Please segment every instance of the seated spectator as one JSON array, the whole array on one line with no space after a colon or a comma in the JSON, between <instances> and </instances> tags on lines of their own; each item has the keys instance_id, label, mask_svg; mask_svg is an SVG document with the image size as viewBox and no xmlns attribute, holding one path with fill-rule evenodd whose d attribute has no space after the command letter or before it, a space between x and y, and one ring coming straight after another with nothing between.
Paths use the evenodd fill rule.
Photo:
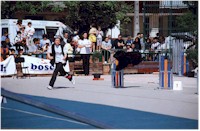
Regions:
<instances>
[{"instance_id":1,"label":"seated spectator","mask_svg":"<svg viewBox=\"0 0 200 131\"><path fill-rule=\"evenodd\" d=\"M7 46L9 49L13 47L13 45L11 43L9 38L6 38L5 42Z\"/></svg>"},{"instance_id":2,"label":"seated spectator","mask_svg":"<svg viewBox=\"0 0 200 131\"><path fill-rule=\"evenodd\" d=\"M34 37L33 42L29 47L29 53L35 54L39 54L42 53L42 50L39 45L40 45L40 39L39 38L35 38Z\"/></svg>"},{"instance_id":3,"label":"seated spectator","mask_svg":"<svg viewBox=\"0 0 200 131\"><path fill-rule=\"evenodd\" d=\"M164 36L160 36L159 39L160 44L157 48L157 50L159 50L160 51L169 49L169 45L166 41L165 43L165 37Z\"/></svg>"},{"instance_id":4,"label":"seated spectator","mask_svg":"<svg viewBox=\"0 0 200 131\"><path fill-rule=\"evenodd\" d=\"M122 35L120 34L119 33L118 37L119 38L114 41L114 45L115 49L123 49L125 45L125 43L123 39L122 40Z\"/></svg>"},{"instance_id":5,"label":"seated spectator","mask_svg":"<svg viewBox=\"0 0 200 131\"><path fill-rule=\"evenodd\" d=\"M131 36L128 36L126 43L126 45L130 45L134 42L131 37Z\"/></svg>"},{"instance_id":6,"label":"seated spectator","mask_svg":"<svg viewBox=\"0 0 200 131\"><path fill-rule=\"evenodd\" d=\"M40 42L40 47L44 48L42 47L46 46L46 44L49 45L51 45L51 43L49 39L48 38L47 34L43 34L42 38L43 37L42 41L41 39Z\"/></svg>"},{"instance_id":7,"label":"seated spectator","mask_svg":"<svg viewBox=\"0 0 200 131\"><path fill-rule=\"evenodd\" d=\"M149 38L147 38L145 45L145 50L151 50L151 44L152 46L151 39Z\"/></svg>"},{"instance_id":8,"label":"seated spectator","mask_svg":"<svg viewBox=\"0 0 200 131\"><path fill-rule=\"evenodd\" d=\"M153 38L153 44L152 42L151 49L154 51L156 51L158 47L160 44L158 41L158 38L156 37Z\"/></svg>"},{"instance_id":9,"label":"seated spectator","mask_svg":"<svg viewBox=\"0 0 200 131\"><path fill-rule=\"evenodd\" d=\"M2 37L1 35L1 41L5 41L6 39L7 37L8 39L8 32L6 30L3 35Z\"/></svg>"},{"instance_id":10,"label":"seated spectator","mask_svg":"<svg viewBox=\"0 0 200 131\"><path fill-rule=\"evenodd\" d=\"M110 42L112 46L111 48L114 48L114 42L111 37L111 35L109 35L107 36L109 40L108 39L109 44Z\"/></svg>"},{"instance_id":11,"label":"seated spectator","mask_svg":"<svg viewBox=\"0 0 200 131\"><path fill-rule=\"evenodd\" d=\"M112 45L109 41L109 39L107 36L102 43L101 47L102 49L102 53L104 57L105 61L105 63L107 63L110 57L110 53L109 50L111 49Z\"/></svg>"},{"instance_id":12,"label":"seated spectator","mask_svg":"<svg viewBox=\"0 0 200 131\"><path fill-rule=\"evenodd\" d=\"M5 41L1 41L1 56L3 59L4 61L9 55L9 47L6 43Z\"/></svg>"},{"instance_id":13,"label":"seated spectator","mask_svg":"<svg viewBox=\"0 0 200 131\"><path fill-rule=\"evenodd\" d=\"M17 31L17 35L14 40L14 45L16 48L16 49L18 52L18 54L20 50L23 50L23 38L21 36L21 31Z\"/></svg>"},{"instance_id":14,"label":"seated spectator","mask_svg":"<svg viewBox=\"0 0 200 131\"><path fill-rule=\"evenodd\" d=\"M140 39L137 37L136 37L134 42L133 43L135 47L134 48L134 49L140 51L138 50L142 50L141 49Z\"/></svg>"},{"instance_id":15,"label":"seated spectator","mask_svg":"<svg viewBox=\"0 0 200 131\"><path fill-rule=\"evenodd\" d=\"M154 38L153 39L153 44L151 46L152 51L154 51L156 53L160 50L158 48L160 45L159 41L158 43L158 38L156 37ZM153 61L158 61L159 60L158 56L160 55L156 54L154 54L153 59Z\"/></svg>"},{"instance_id":16,"label":"seated spectator","mask_svg":"<svg viewBox=\"0 0 200 131\"><path fill-rule=\"evenodd\" d=\"M131 44L128 43L126 46L126 51L128 52L132 52L134 50L131 48Z\"/></svg>"}]
</instances>

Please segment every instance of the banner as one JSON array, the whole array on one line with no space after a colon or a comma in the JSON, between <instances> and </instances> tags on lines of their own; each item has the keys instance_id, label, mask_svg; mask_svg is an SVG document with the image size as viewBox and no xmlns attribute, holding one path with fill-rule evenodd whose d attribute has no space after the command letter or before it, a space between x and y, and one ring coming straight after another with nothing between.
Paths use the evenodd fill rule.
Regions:
<instances>
[{"instance_id":1,"label":"banner","mask_svg":"<svg viewBox=\"0 0 200 131\"><path fill-rule=\"evenodd\" d=\"M20 56L25 58L24 66L27 66L30 74L53 74L54 68L56 67L51 66L50 61L51 60L40 58L29 56L21 55L23 56ZM23 72L24 73L25 73L24 69ZM26 72L27 74L27 71Z\"/></svg>"},{"instance_id":2,"label":"banner","mask_svg":"<svg viewBox=\"0 0 200 131\"><path fill-rule=\"evenodd\" d=\"M16 73L16 67L14 59L14 56L9 56L8 58L1 62L0 63L0 73L1 77L3 75L12 75Z\"/></svg>"},{"instance_id":3,"label":"banner","mask_svg":"<svg viewBox=\"0 0 200 131\"><path fill-rule=\"evenodd\" d=\"M29 56L23 55L20 57L24 57L25 61L26 62L22 63L22 66L27 67L28 67L28 70L30 74L52 74L54 70L55 67L51 66L50 61L51 60L45 59ZM0 72L1 77L3 75L12 75L17 73L16 70L16 64L14 58L15 60L14 56L9 56L7 59L1 62L0 63L0 67L1 73ZM26 69L23 69L23 73L28 73L28 72L24 70Z\"/></svg>"}]
</instances>

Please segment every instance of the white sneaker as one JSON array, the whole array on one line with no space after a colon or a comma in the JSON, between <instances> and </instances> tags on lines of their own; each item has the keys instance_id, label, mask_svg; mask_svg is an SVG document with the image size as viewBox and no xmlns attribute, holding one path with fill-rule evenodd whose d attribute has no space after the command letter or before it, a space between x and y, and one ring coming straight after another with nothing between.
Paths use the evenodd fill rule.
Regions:
<instances>
[{"instance_id":1,"label":"white sneaker","mask_svg":"<svg viewBox=\"0 0 200 131\"><path fill-rule=\"evenodd\" d=\"M50 90L54 89L53 88L53 87L49 85L49 86L46 87Z\"/></svg>"}]
</instances>

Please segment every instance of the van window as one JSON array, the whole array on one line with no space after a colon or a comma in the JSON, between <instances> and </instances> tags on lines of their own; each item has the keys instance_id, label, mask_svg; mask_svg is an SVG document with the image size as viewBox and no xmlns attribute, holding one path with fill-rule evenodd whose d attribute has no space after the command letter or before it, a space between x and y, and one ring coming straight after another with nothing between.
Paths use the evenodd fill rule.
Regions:
<instances>
[{"instance_id":1,"label":"van window","mask_svg":"<svg viewBox=\"0 0 200 131\"><path fill-rule=\"evenodd\" d=\"M2 34L0 35L4 35L5 30L7 32L8 32L8 28L2 28Z\"/></svg>"},{"instance_id":2,"label":"van window","mask_svg":"<svg viewBox=\"0 0 200 131\"><path fill-rule=\"evenodd\" d=\"M55 36L58 29L58 27L56 28L49 28L47 27L46 29L48 37L52 43L52 40L53 42L54 36Z\"/></svg>"},{"instance_id":3,"label":"van window","mask_svg":"<svg viewBox=\"0 0 200 131\"><path fill-rule=\"evenodd\" d=\"M37 38L42 39L42 35L45 34L45 30L43 29L36 29L35 27L35 32L33 36L33 38Z\"/></svg>"}]
</instances>

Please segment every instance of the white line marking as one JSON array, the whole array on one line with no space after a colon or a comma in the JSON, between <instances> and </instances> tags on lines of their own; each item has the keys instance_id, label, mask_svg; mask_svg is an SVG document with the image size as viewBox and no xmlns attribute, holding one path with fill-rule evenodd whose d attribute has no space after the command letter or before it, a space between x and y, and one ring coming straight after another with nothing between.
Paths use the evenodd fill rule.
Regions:
<instances>
[{"instance_id":1,"label":"white line marking","mask_svg":"<svg viewBox=\"0 0 200 131\"><path fill-rule=\"evenodd\" d=\"M0 107L3 109L8 110L15 111L27 114L38 116L49 118L58 120L70 122L78 124L87 125L89 125L81 122L79 122L75 121L66 119L55 117L46 115L35 113L30 112L17 109L8 108L4 107Z\"/></svg>"}]
</instances>

